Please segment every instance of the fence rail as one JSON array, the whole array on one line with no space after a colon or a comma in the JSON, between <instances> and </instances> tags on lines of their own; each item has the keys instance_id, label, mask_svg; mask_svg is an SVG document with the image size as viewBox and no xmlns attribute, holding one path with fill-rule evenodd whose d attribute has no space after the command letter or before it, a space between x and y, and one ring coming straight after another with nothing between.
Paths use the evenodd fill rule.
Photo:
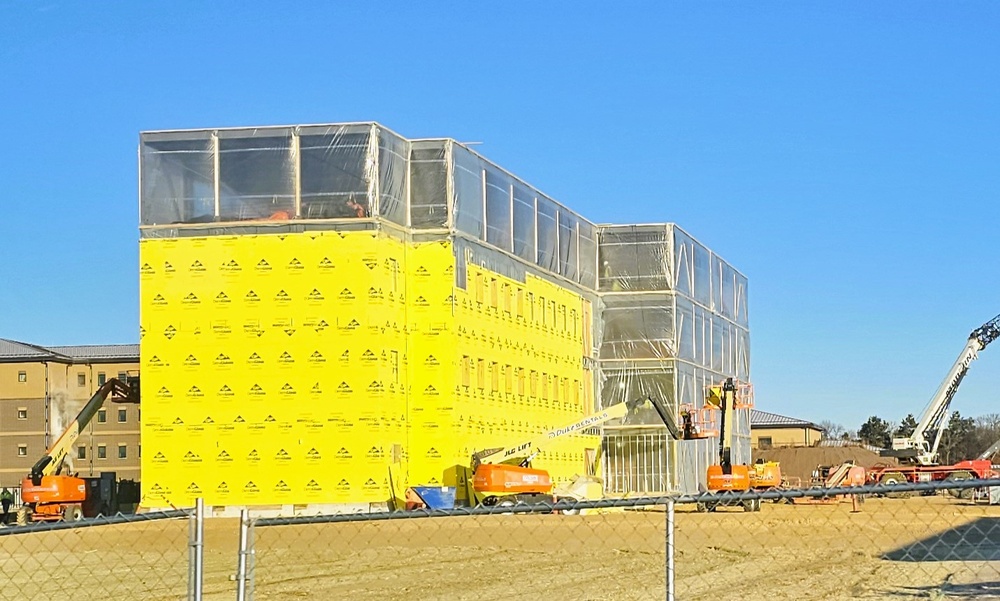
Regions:
<instances>
[{"instance_id":1,"label":"fence rail","mask_svg":"<svg viewBox=\"0 0 1000 601\"><path fill-rule=\"evenodd\" d=\"M78 522L0 528L0 573L8 583L0 589L0 599L221 599L346 598L362 600L522 598L643 600L648 599L901 599L1000 598L1000 508L989 501L1000 502L1000 479L764 491L722 494L668 495L543 504L372 513L278 516L204 519L200 508L100 518Z\"/></svg>"}]
</instances>

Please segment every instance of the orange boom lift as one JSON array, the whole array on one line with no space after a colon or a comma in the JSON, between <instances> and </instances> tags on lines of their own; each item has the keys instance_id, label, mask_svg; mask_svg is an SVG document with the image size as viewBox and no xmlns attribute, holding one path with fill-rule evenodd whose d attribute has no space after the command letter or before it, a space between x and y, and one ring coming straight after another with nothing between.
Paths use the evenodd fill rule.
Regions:
<instances>
[{"instance_id":1,"label":"orange boom lift","mask_svg":"<svg viewBox=\"0 0 1000 601\"><path fill-rule=\"evenodd\" d=\"M89 497L91 485L96 479L85 479L62 473L66 456L82 432L110 395L115 402L139 403L139 378L128 378L127 384L117 379L109 379L89 400L74 420L45 454L32 468L29 476L22 481L21 493L23 505L17 512L17 523L23 525L31 521L75 521L84 517L83 508Z\"/></svg>"},{"instance_id":2,"label":"orange boom lift","mask_svg":"<svg viewBox=\"0 0 1000 601\"><path fill-rule=\"evenodd\" d=\"M710 387L706 400L708 404L718 409L720 413L719 448L718 463L709 466L707 470L707 487L710 492L745 492L755 488L769 488L780 484L780 471L776 463L764 464L754 468L744 464L734 464L732 460L732 447L731 442L735 410L751 407L749 385L745 386L743 394L739 394L737 385L732 378L727 378L722 385ZM740 502L745 511L760 511L760 499ZM703 502L698 504L698 511L713 511L720 503Z\"/></svg>"}]
</instances>

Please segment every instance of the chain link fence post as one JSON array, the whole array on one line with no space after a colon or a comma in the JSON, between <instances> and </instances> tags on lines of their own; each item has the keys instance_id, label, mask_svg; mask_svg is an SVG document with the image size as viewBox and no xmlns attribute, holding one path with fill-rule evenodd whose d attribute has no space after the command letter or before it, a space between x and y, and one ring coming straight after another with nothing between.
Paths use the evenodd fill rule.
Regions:
<instances>
[{"instance_id":1,"label":"chain link fence post","mask_svg":"<svg viewBox=\"0 0 1000 601\"><path fill-rule=\"evenodd\" d=\"M674 537L675 519L674 510L675 510L673 498L668 498L666 504L665 512L666 518L666 597L667 601L675 601L674 588L675 577L674 552Z\"/></svg>"},{"instance_id":2,"label":"chain link fence post","mask_svg":"<svg viewBox=\"0 0 1000 601\"><path fill-rule=\"evenodd\" d=\"M195 509L190 518L189 541L189 551L188 596L189 601L202 601L203 595L204 560L204 508L203 499L197 498Z\"/></svg>"},{"instance_id":3,"label":"chain link fence post","mask_svg":"<svg viewBox=\"0 0 1000 601\"><path fill-rule=\"evenodd\" d=\"M253 601L253 568L254 564L253 551L253 526L249 517L249 510L244 508L240 514L239 553L236 580L237 578L237 601Z\"/></svg>"}]
</instances>

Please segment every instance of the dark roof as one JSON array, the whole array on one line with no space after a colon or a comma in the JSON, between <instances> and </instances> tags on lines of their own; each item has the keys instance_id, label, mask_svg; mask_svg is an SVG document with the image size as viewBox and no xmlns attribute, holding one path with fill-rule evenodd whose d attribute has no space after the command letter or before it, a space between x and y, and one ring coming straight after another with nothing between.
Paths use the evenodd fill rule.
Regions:
<instances>
[{"instance_id":1,"label":"dark roof","mask_svg":"<svg viewBox=\"0 0 1000 601\"><path fill-rule=\"evenodd\" d=\"M808 428L823 431L824 429L812 422L790 417L758 410L752 408L750 419L751 428L774 428L791 427Z\"/></svg>"},{"instance_id":2,"label":"dark roof","mask_svg":"<svg viewBox=\"0 0 1000 601\"><path fill-rule=\"evenodd\" d=\"M103 360L138 361L140 353L138 344L117 344L113 345L89 345L59 346L47 347L52 351L69 357L76 361L99 361Z\"/></svg>"},{"instance_id":3,"label":"dark roof","mask_svg":"<svg viewBox=\"0 0 1000 601\"><path fill-rule=\"evenodd\" d=\"M85 345L44 347L12 340L0 338L0 362L40 361L44 360L69 363L106 362L116 361L125 362L139 361L139 344L109 345Z\"/></svg>"}]
</instances>

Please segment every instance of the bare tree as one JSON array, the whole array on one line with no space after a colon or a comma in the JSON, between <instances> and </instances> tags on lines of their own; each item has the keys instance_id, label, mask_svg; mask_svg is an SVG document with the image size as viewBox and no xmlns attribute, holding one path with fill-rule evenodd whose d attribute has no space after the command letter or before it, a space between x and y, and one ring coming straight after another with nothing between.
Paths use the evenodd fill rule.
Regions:
<instances>
[{"instance_id":1,"label":"bare tree","mask_svg":"<svg viewBox=\"0 0 1000 601\"><path fill-rule=\"evenodd\" d=\"M830 439L840 439L845 432L845 428L841 424L828 420L823 420L818 425L825 430L825 438Z\"/></svg>"}]
</instances>

